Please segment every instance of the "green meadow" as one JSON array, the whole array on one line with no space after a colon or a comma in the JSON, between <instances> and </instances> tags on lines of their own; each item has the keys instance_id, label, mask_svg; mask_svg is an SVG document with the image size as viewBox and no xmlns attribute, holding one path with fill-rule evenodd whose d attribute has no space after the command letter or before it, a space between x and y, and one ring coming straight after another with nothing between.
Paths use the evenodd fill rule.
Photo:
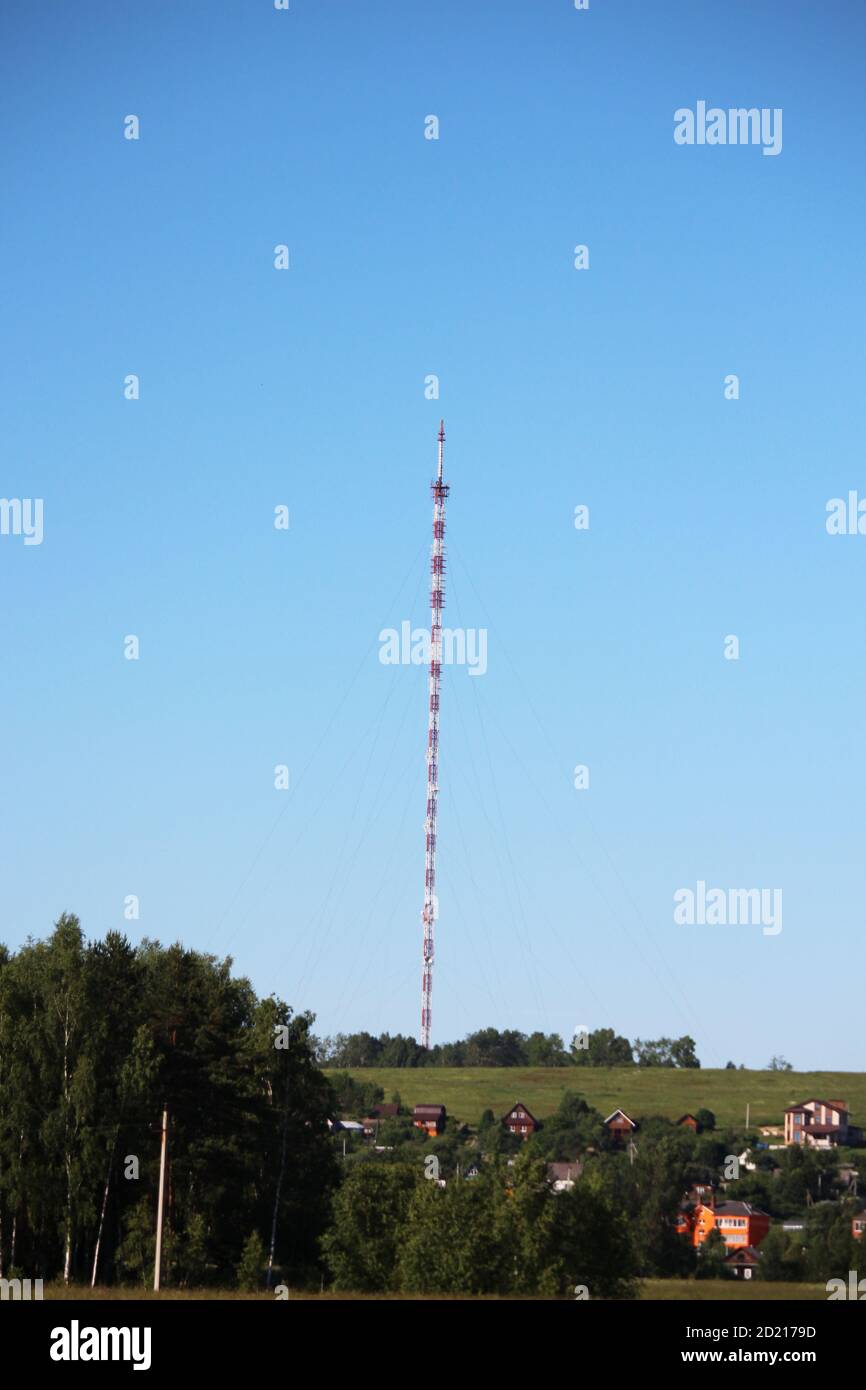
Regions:
<instances>
[{"instance_id":1,"label":"green meadow","mask_svg":"<svg viewBox=\"0 0 866 1390\"><path fill-rule=\"evenodd\" d=\"M733 1280L646 1279L639 1281L638 1295L639 1300L693 1301L827 1301L827 1293L824 1284L800 1283L779 1283ZM45 1287L45 1300L57 1301L276 1301L273 1293L245 1293L232 1289L165 1289L158 1293L142 1288L64 1286L60 1282ZM376 1294L326 1291L322 1293L291 1289L288 1301L321 1301L334 1302L357 1301L499 1301L498 1296L430 1295ZM527 1296L515 1301L546 1301Z\"/></svg>"},{"instance_id":2,"label":"green meadow","mask_svg":"<svg viewBox=\"0 0 866 1390\"><path fill-rule=\"evenodd\" d=\"M605 1116L618 1106L634 1117L656 1114L673 1120L704 1107L714 1112L718 1125L745 1128L746 1106L750 1105L750 1125L782 1125L785 1107L811 1097L846 1100L854 1123L866 1128L866 1072L784 1072L622 1067L618 1068L355 1068L356 1079L374 1081L384 1089L386 1101L397 1091L403 1104L440 1103L460 1122L476 1125L485 1108L502 1115L519 1099L541 1120L555 1111L565 1090L576 1091Z\"/></svg>"},{"instance_id":3,"label":"green meadow","mask_svg":"<svg viewBox=\"0 0 866 1390\"><path fill-rule=\"evenodd\" d=\"M640 1281L638 1297L642 1300L685 1301L827 1301L828 1295L824 1284L804 1283L762 1282L758 1279L748 1280L733 1279L727 1280L647 1279Z\"/></svg>"}]
</instances>

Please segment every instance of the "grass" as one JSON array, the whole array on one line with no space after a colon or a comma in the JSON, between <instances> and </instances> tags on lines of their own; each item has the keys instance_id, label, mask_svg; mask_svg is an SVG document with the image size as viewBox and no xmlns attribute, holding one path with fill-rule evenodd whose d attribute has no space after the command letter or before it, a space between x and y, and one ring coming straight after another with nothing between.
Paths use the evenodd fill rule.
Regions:
<instances>
[{"instance_id":1,"label":"grass","mask_svg":"<svg viewBox=\"0 0 866 1390\"><path fill-rule=\"evenodd\" d=\"M648 1279L640 1282L638 1298L643 1301L655 1300L692 1302L705 1301L826 1301L827 1293L824 1284L796 1284L733 1280ZM273 1293L243 1293L236 1290L212 1288L193 1290L166 1289L157 1293L141 1287L87 1287L54 1283L45 1287L45 1300L50 1301L275 1301ZM414 1301L497 1301L497 1295L469 1299L459 1295L427 1295L324 1293L291 1290L289 1301L392 1301L407 1298ZM519 1301L539 1301L528 1297Z\"/></svg>"},{"instance_id":2,"label":"grass","mask_svg":"<svg viewBox=\"0 0 866 1390\"><path fill-rule=\"evenodd\" d=\"M684 1301L827 1301L828 1295L824 1284L763 1282L759 1280L719 1280L650 1279L641 1281L639 1298L643 1300Z\"/></svg>"},{"instance_id":3,"label":"grass","mask_svg":"<svg viewBox=\"0 0 866 1390\"><path fill-rule=\"evenodd\" d=\"M541 1120L555 1111L565 1090L577 1091L605 1116L618 1106L634 1117L658 1114L674 1119L703 1107L714 1112L718 1125L745 1128L746 1105L750 1104L750 1126L782 1125L784 1107L813 1096L847 1101L854 1123L866 1127L866 1074L851 1072L782 1072L621 1067L617 1068L363 1068L349 1069L360 1080L374 1081L384 1089L386 1100L398 1091L404 1105L441 1102L459 1122L477 1125L483 1110L490 1108L500 1117L519 1099Z\"/></svg>"},{"instance_id":4,"label":"grass","mask_svg":"<svg viewBox=\"0 0 866 1390\"><path fill-rule=\"evenodd\" d=\"M234 1289L219 1288L183 1289L166 1288L157 1292L142 1286L99 1286L92 1288L88 1285L64 1284L60 1281L44 1286L44 1301L183 1301L218 1300L245 1301L266 1299L273 1302L273 1294L259 1293L247 1293Z\"/></svg>"}]
</instances>

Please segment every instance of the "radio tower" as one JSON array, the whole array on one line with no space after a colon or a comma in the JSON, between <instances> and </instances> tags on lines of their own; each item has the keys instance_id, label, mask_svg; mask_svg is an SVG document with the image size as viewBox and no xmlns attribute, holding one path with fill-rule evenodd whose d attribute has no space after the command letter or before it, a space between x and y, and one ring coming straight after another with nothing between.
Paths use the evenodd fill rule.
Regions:
<instances>
[{"instance_id":1,"label":"radio tower","mask_svg":"<svg viewBox=\"0 0 866 1390\"><path fill-rule=\"evenodd\" d=\"M423 959L420 1044L429 1049L431 1042L432 1006L432 975L434 955L434 922L436 915L436 840L438 792L439 721L442 641L441 617L444 605L445 535L445 505L450 487L443 481L444 421L440 421L438 440L438 475L431 485L433 501L433 537L431 555L431 626L427 760L427 795L425 829L426 840L424 905L422 910L423 938Z\"/></svg>"}]
</instances>

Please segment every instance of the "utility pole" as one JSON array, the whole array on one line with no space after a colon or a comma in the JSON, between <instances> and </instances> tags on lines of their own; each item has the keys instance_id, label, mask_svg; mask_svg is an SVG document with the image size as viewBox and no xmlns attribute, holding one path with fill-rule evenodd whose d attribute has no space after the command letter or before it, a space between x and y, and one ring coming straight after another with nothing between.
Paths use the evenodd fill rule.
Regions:
<instances>
[{"instance_id":1,"label":"utility pole","mask_svg":"<svg viewBox=\"0 0 866 1390\"><path fill-rule=\"evenodd\" d=\"M167 1148L168 1106L165 1102L162 1117L160 1171L158 1203L153 1291L159 1291L160 1286L165 1183Z\"/></svg>"}]
</instances>

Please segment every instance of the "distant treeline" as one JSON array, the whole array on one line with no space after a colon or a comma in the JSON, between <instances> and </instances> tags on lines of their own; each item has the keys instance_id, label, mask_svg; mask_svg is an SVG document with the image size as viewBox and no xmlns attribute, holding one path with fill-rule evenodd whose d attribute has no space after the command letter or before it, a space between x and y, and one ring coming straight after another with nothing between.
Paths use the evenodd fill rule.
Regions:
<instances>
[{"instance_id":1,"label":"distant treeline","mask_svg":"<svg viewBox=\"0 0 866 1390\"><path fill-rule=\"evenodd\" d=\"M700 1068L692 1037L631 1042L608 1027L576 1034L567 1049L560 1035L537 1032L528 1035L517 1030L500 1030L490 1027L469 1034L464 1040L423 1049L413 1037L383 1033L377 1037L365 1032L313 1039L318 1065L332 1068L497 1067L628 1066L682 1068Z\"/></svg>"}]
</instances>

